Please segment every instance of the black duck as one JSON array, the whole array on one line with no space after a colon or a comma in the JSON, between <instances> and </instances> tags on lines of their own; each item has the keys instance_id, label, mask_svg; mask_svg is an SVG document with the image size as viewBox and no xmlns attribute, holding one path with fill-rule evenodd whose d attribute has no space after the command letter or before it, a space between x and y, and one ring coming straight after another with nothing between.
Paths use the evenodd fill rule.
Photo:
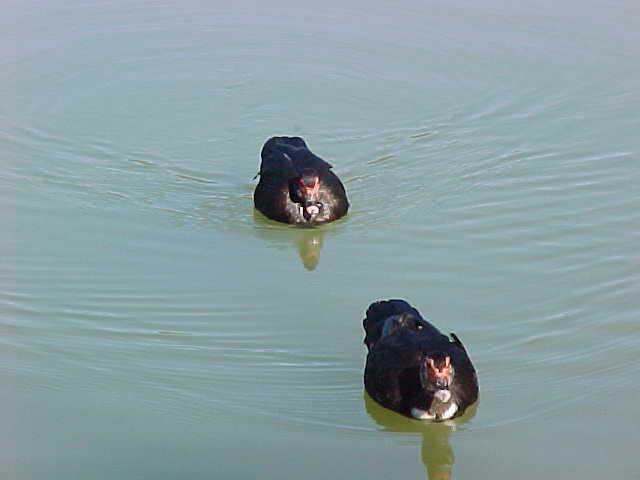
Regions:
<instances>
[{"instance_id":1,"label":"black duck","mask_svg":"<svg viewBox=\"0 0 640 480\"><path fill-rule=\"evenodd\" d=\"M417 310L403 300L378 301L369 306L363 324L366 334L364 342L368 349L364 378L365 389L373 399L385 407L409 417L439 421L450 419L463 414L465 410L477 400L479 391L476 372L463 344L455 334L445 335L423 318Z\"/></svg>"},{"instance_id":2,"label":"black duck","mask_svg":"<svg viewBox=\"0 0 640 480\"><path fill-rule=\"evenodd\" d=\"M254 193L255 208L269 218L281 222L292 224L312 225L331 222L347 214L349 205L344 187L339 178L333 173L331 165L310 151L303 139L296 137L273 137L264 144L261 154L260 179Z\"/></svg>"}]
</instances>

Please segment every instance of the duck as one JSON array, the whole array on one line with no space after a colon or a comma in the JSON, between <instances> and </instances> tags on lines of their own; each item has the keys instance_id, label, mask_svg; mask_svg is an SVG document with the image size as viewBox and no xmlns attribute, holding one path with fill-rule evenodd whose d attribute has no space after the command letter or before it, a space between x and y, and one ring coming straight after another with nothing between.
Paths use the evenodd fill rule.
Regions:
<instances>
[{"instance_id":1,"label":"duck","mask_svg":"<svg viewBox=\"0 0 640 480\"><path fill-rule=\"evenodd\" d=\"M477 374L466 349L456 334L445 335L433 325L423 318L419 312L405 300L392 299L374 302L368 307L363 323L365 334L364 343L368 351L364 374L364 388L371 398L384 407L410 418L439 422L452 419L462 415L466 409L477 401L479 394Z\"/></svg>"},{"instance_id":2,"label":"duck","mask_svg":"<svg viewBox=\"0 0 640 480\"><path fill-rule=\"evenodd\" d=\"M311 152L302 138L297 137L275 136L266 141L261 152L261 163L259 173L260 179L254 193L254 204L256 209L270 219L283 223L309 226L331 222L340 218L347 214L349 204L344 186L338 177L332 170L332 165Z\"/></svg>"}]
</instances>

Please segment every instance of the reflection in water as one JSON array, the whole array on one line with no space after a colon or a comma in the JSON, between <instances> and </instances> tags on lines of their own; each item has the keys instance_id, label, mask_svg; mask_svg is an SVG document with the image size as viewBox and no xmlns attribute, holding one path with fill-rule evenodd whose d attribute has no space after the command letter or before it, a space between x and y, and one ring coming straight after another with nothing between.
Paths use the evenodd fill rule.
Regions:
<instances>
[{"instance_id":1,"label":"reflection in water","mask_svg":"<svg viewBox=\"0 0 640 480\"><path fill-rule=\"evenodd\" d=\"M299 255L306 269L311 271L315 269L320 260L320 253L323 241L323 236L319 231L310 229L301 229L297 231L295 236L298 249Z\"/></svg>"},{"instance_id":2,"label":"reflection in water","mask_svg":"<svg viewBox=\"0 0 640 480\"><path fill-rule=\"evenodd\" d=\"M305 268L310 271L314 270L317 266L320 260L320 254L323 243L323 238L326 232L326 227L304 227L281 225L268 219L255 209L254 212L254 218L256 225L255 232L262 238L264 238L278 245L283 245L292 242L296 244L300 258Z\"/></svg>"},{"instance_id":3,"label":"reflection in water","mask_svg":"<svg viewBox=\"0 0 640 480\"><path fill-rule=\"evenodd\" d=\"M469 407L463 416L455 419L440 423L424 422L407 418L381 406L370 397L365 391L363 395L367 412L384 430L393 432L406 433L418 433L422 435L421 459L426 468L428 480L446 480L450 478L455 458L449 439L450 434L455 431L457 426L469 421L475 414L478 403Z\"/></svg>"}]
</instances>

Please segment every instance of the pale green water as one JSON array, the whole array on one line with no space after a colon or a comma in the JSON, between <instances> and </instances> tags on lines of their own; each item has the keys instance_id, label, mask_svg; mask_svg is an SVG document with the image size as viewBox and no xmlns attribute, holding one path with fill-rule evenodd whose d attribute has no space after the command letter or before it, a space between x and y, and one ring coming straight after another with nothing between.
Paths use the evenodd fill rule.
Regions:
<instances>
[{"instance_id":1,"label":"pale green water","mask_svg":"<svg viewBox=\"0 0 640 480\"><path fill-rule=\"evenodd\" d=\"M61 2L3 3L0 23L0 345L0 477L8 479L217 478L231 479L420 478L489 478L640 478L640 386L640 114L640 8L636 2L536 2L524 7L506 2L407 2L402 9L389 2L246 3L203 6L196 2ZM405 297L443 329L460 334L479 370L481 400L475 415L454 429L405 420L364 402L362 385L363 355L361 319L371 300ZM344 221L316 230L289 229L253 216L251 197L261 144L274 134L301 134L315 152L332 163L348 189L353 209Z\"/></svg>"}]
</instances>

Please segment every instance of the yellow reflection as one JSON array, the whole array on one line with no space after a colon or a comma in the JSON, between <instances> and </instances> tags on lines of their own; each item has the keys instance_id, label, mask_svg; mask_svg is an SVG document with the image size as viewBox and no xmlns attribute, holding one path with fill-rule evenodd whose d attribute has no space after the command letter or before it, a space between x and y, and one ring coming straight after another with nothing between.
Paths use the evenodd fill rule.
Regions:
<instances>
[{"instance_id":1,"label":"yellow reflection","mask_svg":"<svg viewBox=\"0 0 640 480\"><path fill-rule=\"evenodd\" d=\"M370 397L365 391L363 395L367 413L383 430L391 432L420 434L422 438L421 457L429 480L447 480L451 477L455 456L449 440L450 434L455 431L456 427L470 420L475 414L477 407L477 402L467 410L462 417L440 423L426 422L407 418L381 406Z\"/></svg>"},{"instance_id":2,"label":"yellow reflection","mask_svg":"<svg viewBox=\"0 0 640 480\"><path fill-rule=\"evenodd\" d=\"M305 269L312 271L318 266L320 259L320 255L324 240L324 236L326 232L326 227L313 227L291 226L272 221L268 219L254 208L254 219L256 223L256 227L255 231L259 237L264 238L275 244L276 247L290 243L294 243L298 251L299 256Z\"/></svg>"},{"instance_id":3,"label":"yellow reflection","mask_svg":"<svg viewBox=\"0 0 640 480\"><path fill-rule=\"evenodd\" d=\"M316 268L320 260L320 254L323 242L323 236L319 231L310 229L301 229L295 234L298 252L304 266L307 270L312 271Z\"/></svg>"}]
</instances>

